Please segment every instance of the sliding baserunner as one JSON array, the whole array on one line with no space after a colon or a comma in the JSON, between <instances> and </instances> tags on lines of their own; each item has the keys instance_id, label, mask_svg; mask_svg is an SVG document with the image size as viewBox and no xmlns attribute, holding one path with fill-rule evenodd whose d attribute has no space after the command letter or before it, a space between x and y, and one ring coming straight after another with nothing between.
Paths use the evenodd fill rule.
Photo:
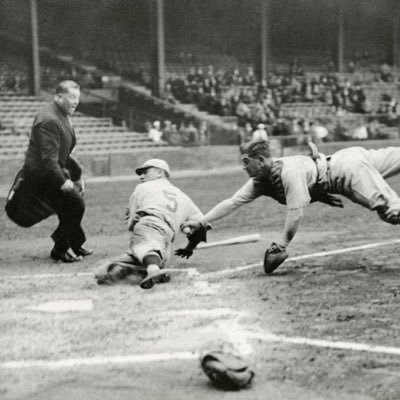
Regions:
<instances>
[{"instance_id":1,"label":"sliding baserunner","mask_svg":"<svg viewBox=\"0 0 400 400\"><path fill-rule=\"evenodd\" d=\"M139 285L144 289L149 289L156 283L162 283L169 280L169 275L165 272L164 268L169 259L171 251L171 246L177 233L183 229L182 224L191 219L203 219L203 214L188 196L170 182L170 168L166 161L159 159L152 159L145 162L141 167L136 169L136 173L140 176L141 183L137 185L130 198L127 216L127 228L131 232L129 250L125 253L109 261L105 261L98 269L95 276L98 283L103 284L113 283L133 273L144 278ZM207 228L200 228L186 232L189 241L186 248L177 250L177 255L188 258L192 255L193 250L200 241L205 241Z\"/></svg>"}]
</instances>

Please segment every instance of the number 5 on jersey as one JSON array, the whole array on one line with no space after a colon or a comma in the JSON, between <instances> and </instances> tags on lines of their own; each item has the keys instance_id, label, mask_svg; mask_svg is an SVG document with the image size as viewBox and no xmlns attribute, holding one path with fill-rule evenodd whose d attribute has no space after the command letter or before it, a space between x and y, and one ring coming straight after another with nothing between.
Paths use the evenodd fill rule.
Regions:
<instances>
[{"instance_id":1,"label":"number 5 on jersey","mask_svg":"<svg viewBox=\"0 0 400 400\"><path fill-rule=\"evenodd\" d=\"M178 204L175 193L169 191L163 190L162 192L166 200L167 200L166 209L171 212L174 213L177 211Z\"/></svg>"}]
</instances>

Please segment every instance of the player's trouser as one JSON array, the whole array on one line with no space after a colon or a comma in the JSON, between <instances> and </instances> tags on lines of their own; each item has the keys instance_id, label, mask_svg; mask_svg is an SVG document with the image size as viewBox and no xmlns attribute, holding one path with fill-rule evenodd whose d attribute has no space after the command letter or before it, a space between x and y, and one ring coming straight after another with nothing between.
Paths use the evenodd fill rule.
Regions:
<instances>
[{"instance_id":1,"label":"player's trouser","mask_svg":"<svg viewBox=\"0 0 400 400\"><path fill-rule=\"evenodd\" d=\"M166 222L155 216L148 215L141 217L134 227L130 240L130 250L133 256L142 263L145 256L152 254L158 255L165 264L169 260L171 251L171 246L174 239L174 232Z\"/></svg>"},{"instance_id":2,"label":"player's trouser","mask_svg":"<svg viewBox=\"0 0 400 400\"><path fill-rule=\"evenodd\" d=\"M135 276L140 279L146 276L147 272L143 264L143 258L148 255L154 254L159 256L162 261L160 267L163 268L169 259L171 251L171 247L174 237L174 233L167 223L156 217L152 216L144 216L135 224L130 241L130 249L126 252L112 259L103 261L97 266L95 274L96 280L100 283L109 280L113 282L120 280L128 276Z\"/></svg>"},{"instance_id":3,"label":"player's trouser","mask_svg":"<svg viewBox=\"0 0 400 400\"><path fill-rule=\"evenodd\" d=\"M330 165L330 173L331 191L337 193L344 195L354 202L372 210L377 211L379 215L384 221L392 223L400 223L400 199L397 194L388 184L384 179L400 173L400 148L395 147L391 147L375 150L369 150L359 147L354 147L338 151L331 156Z\"/></svg>"},{"instance_id":4,"label":"player's trouser","mask_svg":"<svg viewBox=\"0 0 400 400\"><path fill-rule=\"evenodd\" d=\"M59 224L57 228L51 236L55 243L57 250L61 252L65 251L70 247L74 250L79 249L86 240L85 234L81 225L81 223L85 210L85 203L81 194L74 190L70 191L62 191L51 183L48 178L42 177L28 170L24 170L25 175L29 188L29 192L33 194L37 194L40 198L54 210L57 215L59 220Z\"/></svg>"}]
</instances>

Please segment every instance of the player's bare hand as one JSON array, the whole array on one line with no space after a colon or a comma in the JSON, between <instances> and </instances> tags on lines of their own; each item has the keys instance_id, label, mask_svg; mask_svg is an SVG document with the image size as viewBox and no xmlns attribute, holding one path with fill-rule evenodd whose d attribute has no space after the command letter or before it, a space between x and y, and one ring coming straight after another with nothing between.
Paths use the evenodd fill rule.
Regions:
<instances>
[{"instance_id":1,"label":"player's bare hand","mask_svg":"<svg viewBox=\"0 0 400 400\"><path fill-rule=\"evenodd\" d=\"M74 188L74 183L69 179L68 178L60 188L61 190L65 192L66 191L72 191Z\"/></svg>"},{"instance_id":2,"label":"player's bare hand","mask_svg":"<svg viewBox=\"0 0 400 400\"><path fill-rule=\"evenodd\" d=\"M189 258L193 255L193 250L192 250L185 248L180 248L182 249L177 249L174 254L180 257L188 259Z\"/></svg>"},{"instance_id":3,"label":"player's bare hand","mask_svg":"<svg viewBox=\"0 0 400 400\"><path fill-rule=\"evenodd\" d=\"M188 227L189 228L193 230L197 230L201 228L202 226L201 222L197 220L188 220L190 221L186 221L183 225L182 223L182 230Z\"/></svg>"}]
</instances>

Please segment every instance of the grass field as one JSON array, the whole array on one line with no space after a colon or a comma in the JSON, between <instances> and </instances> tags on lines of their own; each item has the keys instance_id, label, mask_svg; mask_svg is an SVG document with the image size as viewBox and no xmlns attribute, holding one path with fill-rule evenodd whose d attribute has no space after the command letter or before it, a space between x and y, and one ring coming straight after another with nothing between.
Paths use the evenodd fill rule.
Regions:
<instances>
[{"instance_id":1,"label":"grass field","mask_svg":"<svg viewBox=\"0 0 400 400\"><path fill-rule=\"evenodd\" d=\"M270 199L262 198L217 223L209 234L209 241L260 232L262 240L256 243L198 250L189 261L172 258L172 266L177 269L169 283L144 292L132 280L114 286L98 287L93 280L94 265L103 258L119 254L126 249L128 238L123 221L125 206L136 182L88 185L86 197L87 210L84 221L89 246L95 248L95 255L78 263L67 265L52 262L48 257L52 245L48 237L56 223L54 217L26 231L13 225L3 213L0 219L1 250L0 309L0 399L171 399L308 399L359 399L400 400L400 242L358 249L362 245L398 240L398 227L385 224L374 214L345 200L345 209L339 210L320 204L311 204L301 229L290 248L290 259L272 275L266 277L260 265L266 245L280 236L286 209ZM217 341L230 341L248 357L256 373L252 388L238 392L220 392L212 387L199 367L198 353ZM203 212L234 192L246 179L245 174L229 175L187 178L173 181L195 200ZM87 311L43 312L31 308L42 303L60 301L84 301L93 308ZM389 182L400 194L400 178L394 178ZM186 242L185 237L177 237L176 249Z\"/></svg>"}]
</instances>

